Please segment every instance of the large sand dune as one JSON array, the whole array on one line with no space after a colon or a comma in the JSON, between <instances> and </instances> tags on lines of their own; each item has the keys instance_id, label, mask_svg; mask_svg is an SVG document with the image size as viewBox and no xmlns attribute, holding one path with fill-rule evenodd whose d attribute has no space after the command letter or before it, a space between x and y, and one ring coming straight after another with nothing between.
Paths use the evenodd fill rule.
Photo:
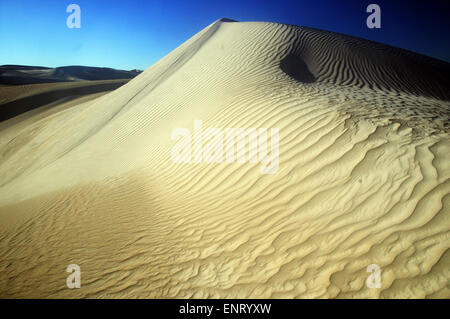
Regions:
<instances>
[{"instance_id":1,"label":"large sand dune","mask_svg":"<svg viewBox=\"0 0 450 319\"><path fill-rule=\"evenodd\" d=\"M218 20L124 86L95 99L49 109L47 116L23 113L21 120L0 122L0 297L207 297L274 298L334 297L393 298L450 297L450 195L449 129L450 69L448 64L388 46L329 32L271 23L241 23ZM195 120L201 120L204 128L279 128L279 168L275 174L261 174L261 163L173 163L170 153L176 141L170 138L175 128L188 128L192 133ZM65 269L70 263L81 266L82 288L67 289ZM370 263L381 267L381 288L369 288L366 283Z\"/></svg>"}]
</instances>

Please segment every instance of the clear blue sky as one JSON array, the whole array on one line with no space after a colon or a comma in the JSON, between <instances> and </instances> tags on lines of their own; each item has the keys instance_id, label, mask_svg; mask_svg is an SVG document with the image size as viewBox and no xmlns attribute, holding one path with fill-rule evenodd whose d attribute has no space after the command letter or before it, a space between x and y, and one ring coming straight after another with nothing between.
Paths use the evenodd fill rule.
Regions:
<instances>
[{"instance_id":1,"label":"clear blue sky","mask_svg":"<svg viewBox=\"0 0 450 319\"><path fill-rule=\"evenodd\" d=\"M207 0L125 0L121 1L103 0L0 0L0 64L13 64L54 66L75 65L102 66L123 69L145 69L209 24L222 17L243 21L268 21L313 27L352 35L400 47L445 60L450 62L450 0L415 1L411 0L276 0L265 1L261 0ZM370 2L380 4L382 11L382 29L367 29L365 22L368 15L365 9ZM76 2L81 8L81 29L69 29L66 25L66 6Z\"/></svg>"}]
</instances>

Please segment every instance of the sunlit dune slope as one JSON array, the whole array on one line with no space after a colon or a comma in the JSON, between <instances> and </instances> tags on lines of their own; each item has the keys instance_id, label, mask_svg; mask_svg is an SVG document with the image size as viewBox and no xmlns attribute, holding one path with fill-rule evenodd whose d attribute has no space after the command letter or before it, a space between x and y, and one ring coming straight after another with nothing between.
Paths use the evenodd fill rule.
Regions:
<instances>
[{"instance_id":1,"label":"sunlit dune slope","mask_svg":"<svg viewBox=\"0 0 450 319\"><path fill-rule=\"evenodd\" d=\"M243 23L220 20L207 27L137 77L111 93L68 107L58 106L46 116L30 114L11 124L11 119L0 124L0 297L138 297L339 298L343 297L384 298L450 297L450 214L449 64L391 47L351 37L313 29L270 23ZM176 140L171 139L174 129L185 128L193 133L195 120L202 120L203 129L216 128L222 132L229 128L277 128L279 132L279 166L273 174L262 174L263 162L175 163L171 156ZM82 274L81 289L66 288L67 265L79 264ZM381 268L380 288L367 287L368 265L375 264Z\"/></svg>"}]
</instances>

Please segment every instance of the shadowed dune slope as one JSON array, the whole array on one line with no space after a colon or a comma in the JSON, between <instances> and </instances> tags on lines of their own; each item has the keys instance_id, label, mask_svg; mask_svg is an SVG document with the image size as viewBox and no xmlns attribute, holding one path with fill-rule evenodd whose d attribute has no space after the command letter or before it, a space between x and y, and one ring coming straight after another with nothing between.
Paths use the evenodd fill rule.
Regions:
<instances>
[{"instance_id":1,"label":"shadowed dune slope","mask_svg":"<svg viewBox=\"0 0 450 319\"><path fill-rule=\"evenodd\" d=\"M95 99L64 103L38 114L31 112L0 123L0 297L143 297L334 298L351 297L374 298L449 298L450 260L450 153L448 64L391 47L333 33L294 26L255 22L243 23L220 20L208 26L127 84ZM262 174L263 162L175 163L170 156L177 141L171 137L175 129L184 128L193 133L195 119L202 121L203 129L214 127L223 132L228 128L279 128L279 165L274 174ZM67 265L79 264L82 274L81 289L66 289ZM381 268L380 288L367 287L368 265L375 264ZM201 141L202 149L225 149L218 139Z\"/></svg>"},{"instance_id":2,"label":"shadowed dune slope","mask_svg":"<svg viewBox=\"0 0 450 319\"><path fill-rule=\"evenodd\" d=\"M80 97L101 92L106 92L111 91L125 84L128 80L120 80L91 81L75 82L69 82L45 84L40 84L20 86L6 86L0 87L0 121L6 120L23 113L52 103L72 100Z\"/></svg>"},{"instance_id":3,"label":"shadowed dune slope","mask_svg":"<svg viewBox=\"0 0 450 319\"><path fill-rule=\"evenodd\" d=\"M131 79L141 73L141 71L135 70L128 71L109 68L78 66L68 66L53 68L34 66L6 65L2 65L0 68L0 85L19 85L60 82L77 81L90 81L122 79Z\"/></svg>"},{"instance_id":4,"label":"shadowed dune slope","mask_svg":"<svg viewBox=\"0 0 450 319\"><path fill-rule=\"evenodd\" d=\"M292 34L295 38L290 49L290 54L302 60L313 75L321 82L383 90L394 92L404 92L416 95L427 96L439 99L450 100L450 64L442 61L404 50L370 41L335 33L307 28L300 28L292 27Z\"/></svg>"}]
</instances>

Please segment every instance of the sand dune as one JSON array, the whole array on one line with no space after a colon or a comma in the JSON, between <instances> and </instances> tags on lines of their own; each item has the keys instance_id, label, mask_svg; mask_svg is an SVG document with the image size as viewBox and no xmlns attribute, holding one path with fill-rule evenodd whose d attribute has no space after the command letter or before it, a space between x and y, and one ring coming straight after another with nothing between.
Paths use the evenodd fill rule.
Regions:
<instances>
[{"instance_id":1,"label":"sand dune","mask_svg":"<svg viewBox=\"0 0 450 319\"><path fill-rule=\"evenodd\" d=\"M0 123L0 297L149 297L330 298L399 298L450 297L450 205L449 64L391 47L320 30L270 23L244 23L219 20L207 27L130 82L108 94L89 100L58 105L38 115L30 112ZM261 174L261 163L173 163L170 153L175 143L170 136L175 128L188 128L192 133L195 120L201 120L204 128L279 128L279 168L275 174ZM81 266L82 288L67 289L65 269L70 263ZM381 288L369 288L366 283L370 263L381 267Z\"/></svg>"},{"instance_id":2,"label":"sand dune","mask_svg":"<svg viewBox=\"0 0 450 319\"><path fill-rule=\"evenodd\" d=\"M19 85L60 82L81 81L109 80L118 79L131 79L142 72L138 70L132 70L130 71L108 68L81 66L68 66L52 68L37 66L3 65L0 68L0 84L13 85Z\"/></svg>"},{"instance_id":3,"label":"sand dune","mask_svg":"<svg viewBox=\"0 0 450 319\"><path fill-rule=\"evenodd\" d=\"M115 89L130 81L126 79L121 80L90 81L72 82L64 82L40 84L35 84L16 86L0 86L0 121L7 120L25 112L39 108L39 111L42 111L41 106L47 106L47 108L54 105L80 98L84 98L89 95L93 95L98 96L97 93L106 93Z\"/></svg>"},{"instance_id":4,"label":"sand dune","mask_svg":"<svg viewBox=\"0 0 450 319\"><path fill-rule=\"evenodd\" d=\"M411 94L431 97L450 101L450 64L408 51L381 44L330 32L306 28L294 28L291 33L292 41L292 47L282 63L289 59L295 59L287 72L294 72L301 65L312 73L314 80L318 82L352 86L362 88L367 87L372 89L393 92L403 92ZM306 71L300 70L305 75Z\"/></svg>"}]
</instances>

